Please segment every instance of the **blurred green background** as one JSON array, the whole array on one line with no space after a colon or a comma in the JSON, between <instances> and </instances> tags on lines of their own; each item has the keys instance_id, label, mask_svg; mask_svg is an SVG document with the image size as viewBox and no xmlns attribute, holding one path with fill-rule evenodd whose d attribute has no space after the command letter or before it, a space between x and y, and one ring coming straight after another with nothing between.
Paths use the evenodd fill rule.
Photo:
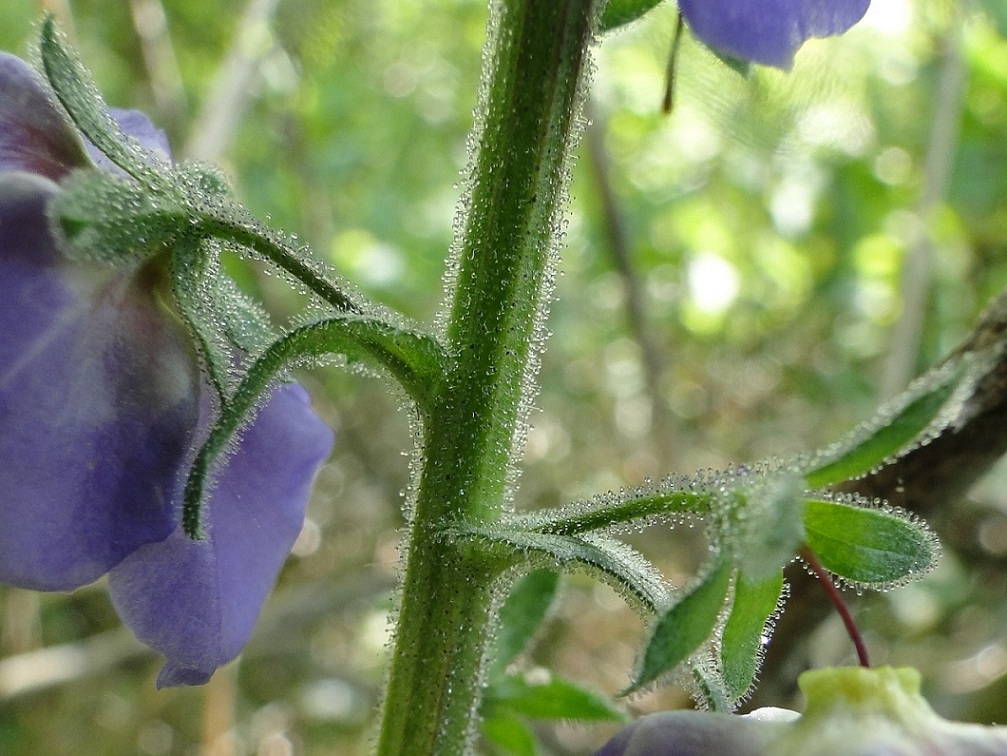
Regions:
<instances>
[{"instance_id":1,"label":"blurred green background","mask_svg":"<svg viewBox=\"0 0 1007 756\"><path fill-rule=\"evenodd\" d=\"M956 344L1007 278L1007 9L1001 0L876 0L866 20L845 37L806 44L790 74L760 69L744 80L687 38L678 64L675 110L669 117L659 111L675 10L666 5L599 45L587 127L574 171L566 239L516 507L554 505L655 477L810 450L839 436ZM363 291L422 324L436 320L479 75L487 11L483 0L5 0L0 5L0 48L25 53L41 12L55 11L112 105L141 108L166 129L177 155L220 162L253 212L297 236ZM321 475L308 522L247 652L203 689L154 691L158 663L121 628L100 585L68 595L42 595L0 587L0 754L257 754L366 754L383 672L411 443L410 416L383 380L326 367L300 374L339 436L334 456ZM973 493L967 514L989 524L974 554L949 554L925 581L887 595L851 597L877 662L918 665L937 710L962 719L1007 722L1007 470L994 471ZM625 686L645 626L606 588L573 577L526 665L532 675L543 665L612 695ZM629 536L679 584L688 579L704 547L697 531L664 527ZM535 726L544 753L583 754L602 743L614 728L547 723ZM282 283L235 261L233 273L283 321L302 304ZM819 629L814 664L849 663L853 655L836 622ZM622 703L632 713L688 704L683 692L672 686Z\"/></svg>"}]
</instances>

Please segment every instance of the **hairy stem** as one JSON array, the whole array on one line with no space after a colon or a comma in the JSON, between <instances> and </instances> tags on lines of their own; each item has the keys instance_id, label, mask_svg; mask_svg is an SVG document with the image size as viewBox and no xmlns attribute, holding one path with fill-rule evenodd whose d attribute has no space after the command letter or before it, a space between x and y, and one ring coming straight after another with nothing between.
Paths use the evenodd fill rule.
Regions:
<instances>
[{"instance_id":1,"label":"hairy stem","mask_svg":"<svg viewBox=\"0 0 1007 756\"><path fill-rule=\"evenodd\" d=\"M360 308L347 293L331 282L325 272L318 270L310 261L310 257L290 248L271 231L251 221L231 220L217 214L203 214L197 216L192 224L193 232L207 236L226 239L246 247L288 274L337 311L354 313L360 312Z\"/></svg>"},{"instance_id":2,"label":"hairy stem","mask_svg":"<svg viewBox=\"0 0 1007 756\"><path fill-rule=\"evenodd\" d=\"M456 523L495 523L505 510L537 359L536 343L547 306L570 150L578 130L582 80L598 0L500 0L494 4L482 102L473 142L477 151L470 166L464 220L455 247L456 278L446 330L451 364L425 423L423 465L417 485L396 638L379 739L380 754L461 754L471 750L478 714L484 652L492 622L494 590L501 569L511 562L459 548L448 534Z\"/></svg>"}]
</instances>

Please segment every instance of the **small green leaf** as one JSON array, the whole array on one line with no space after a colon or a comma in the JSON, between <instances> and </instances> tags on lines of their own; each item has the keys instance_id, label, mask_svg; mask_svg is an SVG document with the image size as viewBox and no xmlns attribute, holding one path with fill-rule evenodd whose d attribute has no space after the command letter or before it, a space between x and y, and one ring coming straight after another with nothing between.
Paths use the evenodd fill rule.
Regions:
<instances>
[{"instance_id":1,"label":"small green leaf","mask_svg":"<svg viewBox=\"0 0 1007 756\"><path fill-rule=\"evenodd\" d=\"M521 562L534 567L566 572L578 570L586 572L614 588L634 609L646 614L655 614L668 605L668 589L660 572L637 551L621 541L596 534L586 534L579 536L565 536L494 526L481 529L470 528L454 534L458 540L490 557L512 562Z\"/></svg>"},{"instance_id":2,"label":"small green leaf","mask_svg":"<svg viewBox=\"0 0 1007 756\"><path fill-rule=\"evenodd\" d=\"M480 727L484 738L498 749L511 756L537 756L538 752L537 742L531 730L519 717L500 711L483 717Z\"/></svg>"},{"instance_id":3,"label":"small green leaf","mask_svg":"<svg viewBox=\"0 0 1007 756\"><path fill-rule=\"evenodd\" d=\"M924 525L894 511L824 500L805 500L803 517L807 544L818 556L823 566L833 573L854 583L879 587L901 582L929 571L936 563L938 548L936 539Z\"/></svg>"},{"instance_id":4,"label":"small green leaf","mask_svg":"<svg viewBox=\"0 0 1007 756\"><path fill-rule=\"evenodd\" d=\"M89 72L56 26L54 18L51 14L44 19L41 32L40 49L43 67L52 89L76 126L99 150L121 169L147 186L162 184L161 170L167 165L165 160L143 147L132 137L125 134L108 111Z\"/></svg>"},{"instance_id":5,"label":"small green leaf","mask_svg":"<svg viewBox=\"0 0 1007 756\"><path fill-rule=\"evenodd\" d=\"M809 488L818 488L858 477L883 464L894 456L930 427L958 386L966 371L945 364L924 375L889 405L882 407L874 418L832 449L821 454L825 459L804 474Z\"/></svg>"},{"instance_id":6,"label":"small green leaf","mask_svg":"<svg viewBox=\"0 0 1007 756\"><path fill-rule=\"evenodd\" d=\"M623 694L632 693L672 670L687 659L710 637L724 604L730 583L732 568L728 560L722 560L665 613L655 623L645 650L640 668L632 685Z\"/></svg>"},{"instance_id":7,"label":"small green leaf","mask_svg":"<svg viewBox=\"0 0 1007 756\"><path fill-rule=\"evenodd\" d=\"M759 667L764 646L767 624L777 609L784 589L783 572L779 571L774 577L754 581L741 574L736 583L732 608L722 636L721 651L721 661L724 684L730 697L736 701L744 697L751 687Z\"/></svg>"},{"instance_id":8,"label":"small green leaf","mask_svg":"<svg viewBox=\"0 0 1007 756\"><path fill-rule=\"evenodd\" d=\"M605 32L634 21L659 4L662 0L609 0L602 15L600 31Z\"/></svg>"},{"instance_id":9,"label":"small green leaf","mask_svg":"<svg viewBox=\"0 0 1007 756\"><path fill-rule=\"evenodd\" d=\"M506 669L527 646L543 621L556 594L560 574L550 570L535 570L522 577L513 587L499 614L495 647L488 675L492 679L503 674Z\"/></svg>"},{"instance_id":10,"label":"small green leaf","mask_svg":"<svg viewBox=\"0 0 1007 756\"><path fill-rule=\"evenodd\" d=\"M527 676L509 676L490 686L486 694L486 702L492 712L501 709L537 719L559 719L589 721L620 721L625 717L614 708L607 697L581 687L570 681L550 675L541 682L530 682Z\"/></svg>"}]
</instances>

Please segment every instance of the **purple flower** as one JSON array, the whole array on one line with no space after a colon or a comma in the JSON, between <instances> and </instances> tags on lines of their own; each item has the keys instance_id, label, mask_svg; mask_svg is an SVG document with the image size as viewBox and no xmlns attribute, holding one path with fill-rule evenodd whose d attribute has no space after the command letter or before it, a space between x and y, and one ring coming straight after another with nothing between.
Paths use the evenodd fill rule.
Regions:
<instances>
[{"instance_id":1,"label":"purple flower","mask_svg":"<svg viewBox=\"0 0 1007 756\"><path fill-rule=\"evenodd\" d=\"M1007 753L1007 727L986 726L948 721L938 716L920 694L920 674L913 669L845 667L808 671L801 676L798 683L807 700L805 714L779 709L760 709L743 717L695 711L666 712L642 717L606 744L595 756L704 756L708 754L729 754L740 756L774 756L780 754L819 754L823 756L912 756L916 754L991 756Z\"/></svg>"},{"instance_id":2,"label":"purple flower","mask_svg":"<svg viewBox=\"0 0 1007 756\"><path fill-rule=\"evenodd\" d=\"M180 529L181 492L195 448L212 420L212 388L201 370L196 346L174 306L165 255L123 268L71 259L60 250L51 232L46 210L71 171L112 167L80 138L34 72L20 59L0 53L0 443L0 582L40 590L71 590L107 574L113 604L140 639L167 657L158 685L199 684L240 652L300 529L315 473L330 451L333 433L312 411L304 388L289 384L276 388L214 476L215 484L203 505L206 539L192 541ZM114 113L121 126L148 148L167 154L166 140L141 113Z\"/></svg>"},{"instance_id":3,"label":"purple flower","mask_svg":"<svg viewBox=\"0 0 1007 756\"><path fill-rule=\"evenodd\" d=\"M797 49L809 38L841 34L861 19L869 8L870 0L679 0L679 8L695 36L719 53L741 60L766 64L786 69L790 67Z\"/></svg>"}]
</instances>

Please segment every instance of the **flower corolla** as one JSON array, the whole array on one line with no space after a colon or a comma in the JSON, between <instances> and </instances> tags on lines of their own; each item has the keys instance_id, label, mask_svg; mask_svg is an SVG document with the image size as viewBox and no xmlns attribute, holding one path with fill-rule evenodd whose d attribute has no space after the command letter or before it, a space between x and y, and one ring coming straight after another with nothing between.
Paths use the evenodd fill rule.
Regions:
<instances>
[{"instance_id":1,"label":"flower corolla","mask_svg":"<svg viewBox=\"0 0 1007 756\"><path fill-rule=\"evenodd\" d=\"M196 340L180 315L171 291L168 253L113 264L77 258L67 252L53 229L51 207L71 173L117 169L78 133L41 78L21 59L0 53L0 445L0 582L36 590L72 590L106 575L114 608L140 639L166 657L158 685L199 684L241 652L300 530L315 475L332 447L332 432L311 409L306 391L298 384L278 384L263 402L231 453L219 463L203 507L203 540L188 538L181 525L183 487L196 449L215 419L215 399ZM113 112L121 128L148 149L170 161L166 138L140 112Z\"/></svg>"},{"instance_id":2,"label":"flower corolla","mask_svg":"<svg viewBox=\"0 0 1007 756\"><path fill-rule=\"evenodd\" d=\"M679 0L679 9L695 36L711 48L728 57L787 69L791 67L796 50L808 39L842 34L862 18L870 5L870 0Z\"/></svg>"}]
</instances>

